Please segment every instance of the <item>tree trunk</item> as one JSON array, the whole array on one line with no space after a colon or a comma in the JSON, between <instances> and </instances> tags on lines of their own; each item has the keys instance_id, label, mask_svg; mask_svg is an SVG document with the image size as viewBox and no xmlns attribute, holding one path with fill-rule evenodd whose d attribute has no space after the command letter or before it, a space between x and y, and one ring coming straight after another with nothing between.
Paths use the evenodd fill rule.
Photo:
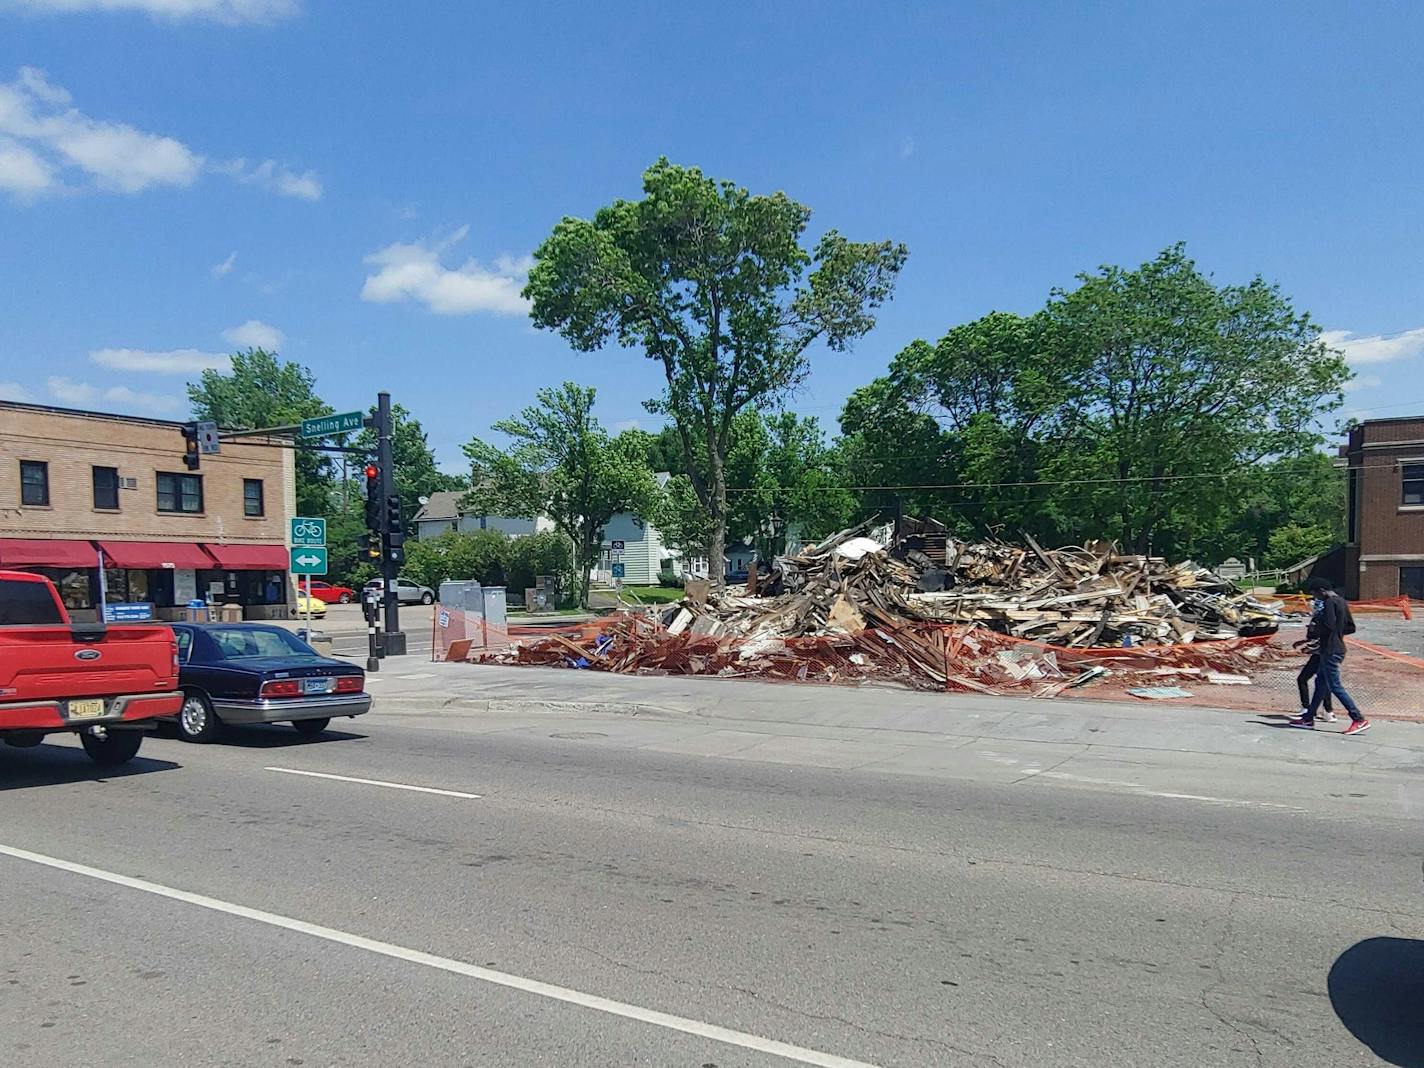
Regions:
<instances>
[{"instance_id":1,"label":"tree trunk","mask_svg":"<svg viewBox=\"0 0 1424 1068\"><path fill-rule=\"evenodd\" d=\"M709 503L712 522L708 564L710 583L718 588L725 586L726 568L727 496L724 470L721 457L717 455L715 449L708 449L711 471L710 499Z\"/></svg>"},{"instance_id":2,"label":"tree trunk","mask_svg":"<svg viewBox=\"0 0 1424 1068\"><path fill-rule=\"evenodd\" d=\"M578 585L578 602L580 608L587 610L589 606L592 564L597 560L597 552L590 539L586 536L581 539L577 553L580 569Z\"/></svg>"}]
</instances>

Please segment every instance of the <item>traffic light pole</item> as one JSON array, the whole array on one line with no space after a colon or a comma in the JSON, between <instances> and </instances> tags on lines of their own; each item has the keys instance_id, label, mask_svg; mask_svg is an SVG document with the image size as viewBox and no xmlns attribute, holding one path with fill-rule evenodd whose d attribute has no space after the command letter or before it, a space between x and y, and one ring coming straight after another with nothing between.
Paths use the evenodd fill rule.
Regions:
<instances>
[{"instance_id":1,"label":"traffic light pole","mask_svg":"<svg viewBox=\"0 0 1424 1068\"><path fill-rule=\"evenodd\" d=\"M406 651L406 636L399 628L399 605L396 587L398 566L389 547L389 521L385 501L396 493L393 458L393 424L389 392L379 392L378 396L376 425L381 492L382 557L381 570L383 581L386 655L404 655Z\"/></svg>"}]
</instances>

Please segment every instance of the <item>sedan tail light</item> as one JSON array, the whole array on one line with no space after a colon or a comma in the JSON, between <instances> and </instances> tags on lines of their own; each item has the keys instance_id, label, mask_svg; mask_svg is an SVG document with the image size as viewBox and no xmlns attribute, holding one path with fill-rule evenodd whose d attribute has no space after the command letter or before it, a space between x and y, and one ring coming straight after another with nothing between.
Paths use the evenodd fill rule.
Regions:
<instances>
[{"instance_id":1,"label":"sedan tail light","mask_svg":"<svg viewBox=\"0 0 1424 1068\"><path fill-rule=\"evenodd\" d=\"M267 698L299 697L302 692L301 684L298 680L288 679L264 682L261 689L261 696Z\"/></svg>"},{"instance_id":2,"label":"sedan tail light","mask_svg":"<svg viewBox=\"0 0 1424 1068\"><path fill-rule=\"evenodd\" d=\"M336 693L358 693L363 690L364 676L355 675L353 676L343 676L338 678L336 684Z\"/></svg>"}]
</instances>

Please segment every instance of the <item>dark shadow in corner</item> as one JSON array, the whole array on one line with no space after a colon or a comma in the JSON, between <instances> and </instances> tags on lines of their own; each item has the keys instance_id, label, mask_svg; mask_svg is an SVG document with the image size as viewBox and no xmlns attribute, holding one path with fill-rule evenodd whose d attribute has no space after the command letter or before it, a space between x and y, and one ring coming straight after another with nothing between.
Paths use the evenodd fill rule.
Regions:
<instances>
[{"instance_id":1,"label":"dark shadow in corner","mask_svg":"<svg viewBox=\"0 0 1424 1068\"><path fill-rule=\"evenodd\" d=\"M1332 1008L1346 1028L1386 1063L1404 1068L1424 1068L1424 941L1394 937L1376 937L1359 942L1341 954L1330 970L1327 983Z\"/></svg>"},{"instance_id":2,"label":"dark shadow in corner","mask_svg":"<svg viewBox=\"0 0 1424 1068\"><path fill-rule=\"evenodd\" d=\"M125 764L114 767L102 767L95 763L76 745L59 745L46 743L30 748L21 749L0 745L0 791L14 790L116 779L178 769L180 764L148 756L156 750L150 739L145 739L139 755Z\"/></svg>"}]
</instances>

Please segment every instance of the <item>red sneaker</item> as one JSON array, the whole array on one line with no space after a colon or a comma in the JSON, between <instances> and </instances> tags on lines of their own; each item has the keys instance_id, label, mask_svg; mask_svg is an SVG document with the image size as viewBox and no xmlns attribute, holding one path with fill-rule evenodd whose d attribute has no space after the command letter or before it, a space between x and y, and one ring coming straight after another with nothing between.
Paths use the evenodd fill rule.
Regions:
<instances>
[{"instance_id":1,"label":"red sneaker","mask_svg":"<svg viewBox=\"0 0 1424 1068\"><path fill-rule=\"evenodd\" d=\"M1342 733L1346 735L1351 735L1361 733L1370 729L1370 722L1367 720L1352 720Z\"/></svg>"}]
</instances>

